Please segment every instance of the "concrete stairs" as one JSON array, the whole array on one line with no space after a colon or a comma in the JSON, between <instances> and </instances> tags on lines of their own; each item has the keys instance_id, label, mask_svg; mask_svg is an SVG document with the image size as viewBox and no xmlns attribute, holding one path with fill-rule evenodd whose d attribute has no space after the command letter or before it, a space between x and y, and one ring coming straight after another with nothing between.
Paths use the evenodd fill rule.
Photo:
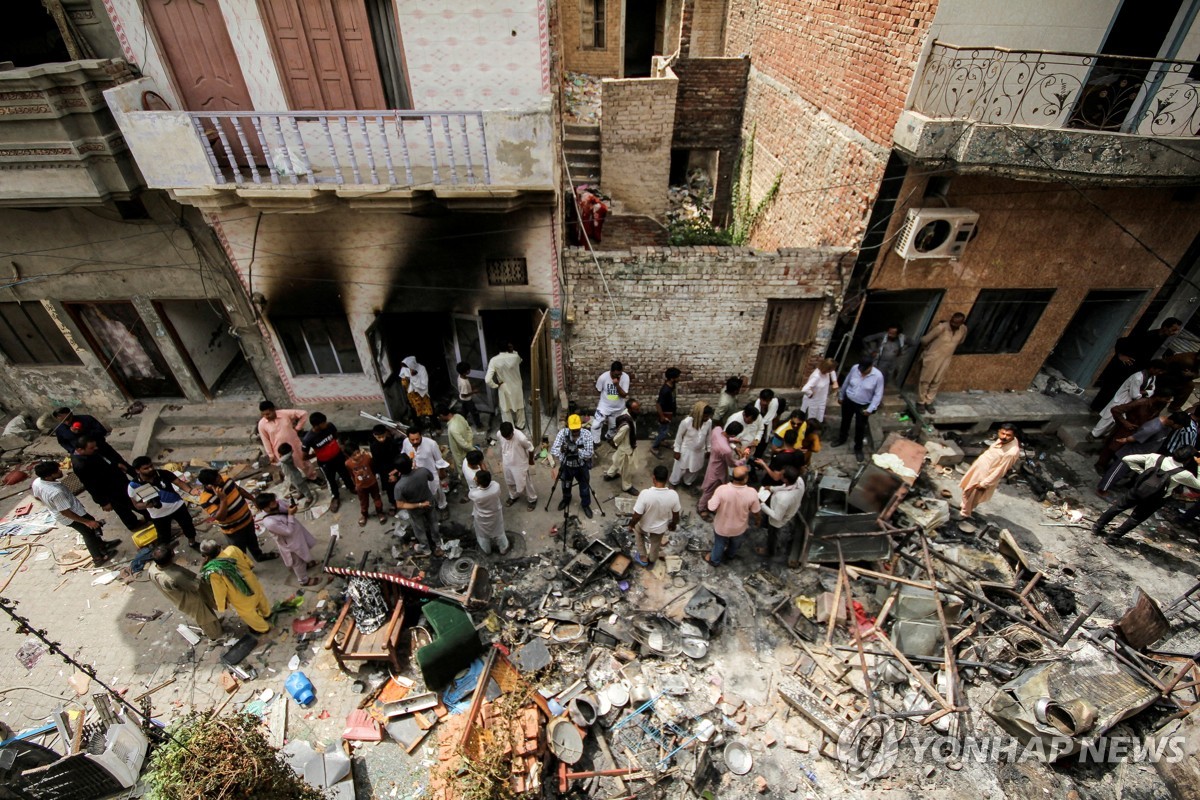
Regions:
<instances>
[{"instance_id":1,"label":"concrete stairs","mask_svg":"<svg viewBox=\"0 0 1200 800\"><path fill-rule=\"evenodd\" d=\"M582 184L599 185L601 181L600 129L598 125L565 124L564 129L563 150L570 172L573 186L578 186Z\"/></svg>"}]
</instances>

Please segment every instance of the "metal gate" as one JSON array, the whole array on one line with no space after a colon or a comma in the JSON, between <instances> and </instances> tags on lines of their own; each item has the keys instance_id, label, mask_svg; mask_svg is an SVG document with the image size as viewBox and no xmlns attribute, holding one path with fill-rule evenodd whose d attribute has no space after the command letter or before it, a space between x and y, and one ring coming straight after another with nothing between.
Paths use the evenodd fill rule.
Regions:
<instances>
[{"instance_id":1,"label":"metal gate","mask_svg":"<svg viewBox=\"0 0 1200 800\"><path fill-rule=\"evenodd\" d=\"M789 388L801 386L805 380L804 370L808 363L823 302L819 299L809 300L769 300L752 385L762 387Z\"/></svg>"}]
</instances>

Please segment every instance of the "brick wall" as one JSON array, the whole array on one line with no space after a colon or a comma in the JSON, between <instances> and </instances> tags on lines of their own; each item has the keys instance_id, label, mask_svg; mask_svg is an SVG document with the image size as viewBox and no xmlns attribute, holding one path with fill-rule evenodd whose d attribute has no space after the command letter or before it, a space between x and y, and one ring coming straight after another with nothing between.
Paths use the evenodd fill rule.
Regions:
<instances>
[{"instance_id":1,"label":"brick wall","mask_svg":"<svg viewBox=\"0 0 1200 800\"><path fill-rule=\"evenodd\" d=\"M781 193L756 230L753 241L756 246L813 245L855 246L861 237L892 142L892 132L911 80L922 42L936 7L934 0L730 0L724 40L726 55L750 54L752 65L743 134L757 127L754 185L760 193L782 172Z\"/></svg>"},{"instance_id":2,"label":"brick wall","mask_svg":"<svg viewBox=\"0 0 1200 800\"><path fill-rule=\"evenodd\" d=\"M718 172L715 183L714 219L721 225L727 220L734 167L740 147L741 127L750 63L748 58L688 58L678 60L673 68L680 82L675 112L673 147L685 149L713 149L719 151Z\"/></svg>"},{"instance_id":3,"label":"brick wall","mask_svg":"<svg viewBox=\"0 0 1200 800\"><path fill-rule=\"evenodd\" d=\"M1200 230L1200 200L1183 196L1173 188L1134 188L1074 189L1065 184L1019 181L987 176L959 176L951 180L946 198L950 206L968 208L980 213L977 233L960 260L938 259L905 261L893 251L890 241L904 223L909 208L941 203L922 200L929 176L918 170L904 179L899 202L888 226L888 245L877 264L869 287L873 290L937 289L946 291L934 319L945 319L957 311L969 315L981 289L1055 289L1054 295L1019 353L1005 354L967 354L955 356L944 390L1025 390L1052 351L1088 292L1094 289L1145 290L1147 302L1169 276L1169 269L1092 204L1096 204L1131 230L1157 254L1177 265Z\"/></svg>"},{"instance_id":4,"label":"brick wall","mask_svg":"<svg viewBox=\"0 0 1200 800\"><path fill-rule=\"evenodd\" d=\"M596 254L617 307L613 308L590 254L575 247L562 255L568 291L568 312L575 320L568 328L568 390L581 407L595 406L594 378L614 359L621 360L632 375L632 396L653 403L663 369L675 365L683 371L680 399L716 396L729 374L753 375L768 299L830 298L840 293L839 270L852 262L844 249L788 249L770 253L747 248L685 247L677 248L639 248L626 252L603 252ZM827 303L812 352L815 358L825 351L834 322ZM801 384L812 365L798 375Z\"/></svg>"},{"instance_id":5,"label":"brick wall","mask_svg":"<svg viewBox=\"0 0 1200 800\"><path fill-rule=\"evenodd\" d=\"M585 47L582 38L581 4L586 3L590 9L592 0L565 0L557 4L560 21L560 51L564 70L585 73L603 77L621 77L623 68L621 34L622 0L605 0L606 17L605 39L606 47L601 49Z\"/></svg>"},{"instance_id":6,"label":"brick wall","mask_svg":"<svg viewBox=\"0 0 1200 800\"><path fill-rule=\"evenodd\" d=\"M693 58L715 57L723 54L727 0L694 0L693 4L690 47L684 55Z\"/></svg>"},{"instance_id":7,"label":"brick wall","mask_svg":"<svg viewBox=\"0 0 1200 800\"><path fill-rule=\"evenodd\" d=\"M602 85L601 152L602 187L627 213L642 214L661 219L667 209L670 156L678 80L668 69L667 76L660 78L605 80Z\"/></svg>"}]
</instances>

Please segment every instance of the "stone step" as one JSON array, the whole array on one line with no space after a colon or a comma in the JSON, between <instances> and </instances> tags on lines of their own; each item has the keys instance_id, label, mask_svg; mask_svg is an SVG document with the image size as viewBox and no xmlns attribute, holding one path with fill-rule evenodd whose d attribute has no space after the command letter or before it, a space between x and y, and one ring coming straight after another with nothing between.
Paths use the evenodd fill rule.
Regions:
<instances>
[{"instance_id":1,"label":"stone step","mask_svg":"<svg viewBox=\"0 0 1200 800\"><path fill-rule=\"evenodd\" d=\"M564 133L568 136L593 136L598 137L600 133L600 125L589 125L574 123L568 123L564 125Z\"/></svg>"},{"instance_id":2,"label":"stone step","mask_svg":"<svg viewBox=\"0 0 1200 800\"><path fill-rule=\"evenodd\" d=\"M599 152L570 152L572 153L565 153L569 166L573 167L586 165L599 167L601 162L601 157Z\"/></svg>"},{"instance_id":3,"label":"stone step","mask_svg":"<svg viewBox=\"0 0 1200 800\"><path fill-rule=\"evenodd\" d=\"M586 151L594 151L599 152L600 146L600 141L599 137L594 138L572 137L568 137L563 140L563 148L564 152Z\"/></svg>"}]
</instances>

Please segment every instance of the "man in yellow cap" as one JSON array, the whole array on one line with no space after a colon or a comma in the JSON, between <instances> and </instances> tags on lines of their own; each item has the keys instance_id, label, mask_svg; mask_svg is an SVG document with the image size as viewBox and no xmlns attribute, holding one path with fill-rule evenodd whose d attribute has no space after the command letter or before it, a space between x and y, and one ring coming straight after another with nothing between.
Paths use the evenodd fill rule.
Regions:
<instances>
[{"instance_id":1,"label":"man in yellow cap","mask_svg":"<svg viewBox=\"0 0 1200 800\"><path fill-rule=\"evenodd\" d=\"M583 429L581 418L575 413L567 418L567 427L559 431L550 452L559 466L552 471L552 482L562 478L562 499L558 506L559 511L565 509L569 504L571 497L571 487L573 483L579 486L582 510L585 516L590 519L593 515L591 508L590 472L594 450L594 442L591 431Z\"/></svg>"}]
</instances>

